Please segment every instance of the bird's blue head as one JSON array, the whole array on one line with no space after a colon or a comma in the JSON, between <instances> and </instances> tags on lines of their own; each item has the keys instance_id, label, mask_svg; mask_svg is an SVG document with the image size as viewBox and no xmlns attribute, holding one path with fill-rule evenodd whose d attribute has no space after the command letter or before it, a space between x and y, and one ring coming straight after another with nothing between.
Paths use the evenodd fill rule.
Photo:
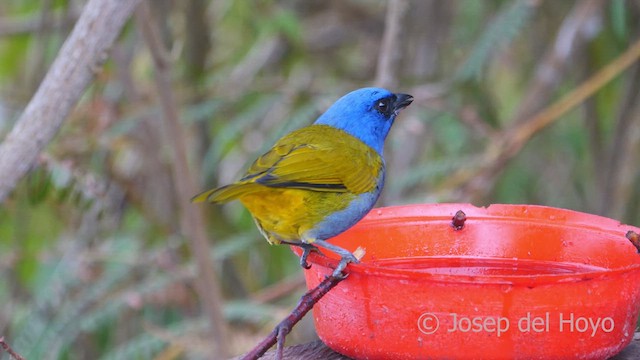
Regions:
<instances>
[{"instance_id":1,"label":"bird's blue head","mask_svg":"<svg viewBox=\"0 0 640 360\"><path fill-rule=\"evenodd\" d=\"M381 88L363 88L348 93L338 100L323 114L318 118L314 124L328 125L340 129L357 138L374 149L382 156L383 153L384 142L395 119L399 112L413 102L413 97L407 94L393 93Z\"/></svg>"}]
</instances>

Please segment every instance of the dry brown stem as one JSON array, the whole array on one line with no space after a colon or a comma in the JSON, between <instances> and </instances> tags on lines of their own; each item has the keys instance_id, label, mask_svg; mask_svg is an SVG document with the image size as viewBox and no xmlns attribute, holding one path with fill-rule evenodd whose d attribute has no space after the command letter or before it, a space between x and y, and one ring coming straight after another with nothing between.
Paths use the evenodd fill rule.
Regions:
<instances>
[{"instance_id":1,"label":"dry brown stem","mask_svg":"<svg viewBox=\"0 0 640 360\"><path fill-rule=\"evenodd\" d=\"M166 139L173 151L172 171L178 197L182 233L189 241L191 252L195 258L198 274L195 280L196 288L204 311L209 318L210 334L215 353L222 358L226 357L229 353L226 332L226 324L222 312L222 298L218 281L215 275L201 208L190 203L190 198L197 193L194 177L188 166L187 148L184 130L180 123L175 97L172 89L171 66L167 51L164 46L150 11L148 3L143 3L136 13L136 20L141 29L152 56L156 74L156 82L165 128Z\"/></svg>"}]
</instances>

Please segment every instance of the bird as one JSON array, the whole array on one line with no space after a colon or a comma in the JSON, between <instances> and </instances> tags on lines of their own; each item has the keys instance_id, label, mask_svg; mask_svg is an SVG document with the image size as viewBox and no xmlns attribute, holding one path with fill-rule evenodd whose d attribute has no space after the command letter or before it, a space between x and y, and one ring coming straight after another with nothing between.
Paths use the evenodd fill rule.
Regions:
<instances>
[{"instance_id":1,"label":"bird","mask_svg":"<svg viewBox=\"0 0 640 360\"><path fill-rule=\"evenodd\" d=\"M202 192L192 198L193 202L225 203L234 200L239 200L252 216L260 232L270 244L284 244L298 246L303 249L300 260L301 267L308 269L307 257L311 251L319 252L318 246L340 255L340 260L332 275L339 278L348 263L359 263L358 258L351 252L327 241L353 226L373 208L383 189L385 178L385 161L383 153L385 140L399 112L412 103L413 98L410 94L395 93L382 88L368 87L352 91L341 97L310 125L293 131L279 139L270 150L258 157L239 180L230 184Z\"/></svg>"}]
</instances>

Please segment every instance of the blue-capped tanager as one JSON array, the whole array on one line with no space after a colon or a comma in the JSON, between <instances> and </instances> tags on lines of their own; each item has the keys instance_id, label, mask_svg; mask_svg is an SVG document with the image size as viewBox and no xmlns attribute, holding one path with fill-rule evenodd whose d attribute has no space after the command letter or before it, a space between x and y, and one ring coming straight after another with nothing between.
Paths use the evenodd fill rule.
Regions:
<instances>
[{"instance_id":1,"label":"blue-capped tanager","mask_svg":"<svg viewBox=\"0 0 640 360\"><path fill-rule=\"evenodd\" d=\"M349 262L358 262L357 258L346 249L330 244L327 240L349 229L371 210L383 189L385 177L384 142L399 112L413 102L413 96L406 94L395 93L379 88L363 88L348 93L337 101L311 125L294 131L281 138L271 149L256 160L241 179L234 183L204 192L192 198L194 202L206 201L216 203L222 203L237 199L249 210L261 232L270 244L285 244L301 246L304 250L300 263L307 269L306 258L311 250L317 250L316 245L334 252L341 256L341 260L333 275L338 277Z\"/></svg>"}]
</instances>

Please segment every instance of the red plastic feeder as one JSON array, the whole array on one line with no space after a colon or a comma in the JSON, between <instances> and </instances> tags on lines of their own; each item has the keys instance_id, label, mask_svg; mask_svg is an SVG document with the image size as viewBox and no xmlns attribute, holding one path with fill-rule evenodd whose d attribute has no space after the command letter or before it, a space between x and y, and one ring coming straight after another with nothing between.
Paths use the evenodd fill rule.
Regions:
<instances>
[{"instance_id":1,"label":"red plastic feeder","mask_svg":"<svg viewBox=\"0 0 640 360\"><path fill-rule=\"evenodd\" d=\"M357 359L605 359L621 351L633 338L640 307L640 255L624 235L630 230L640 230L603 217L561 209L526 205L494 205L482 209L468 204L432 204L374 209L368 216L350 230L330 241L353 252L359 245L367 250L361 264L349 264L349 277L320 300L314 308L316 330L321 339L333 350ZM305 273L308 288L316 287L338 262L334 259L312 253L309 258L312 268ZM452 218L459 209L467 215L458 219L458 230L452 224Z\"/></svg>"}]
</instances>

